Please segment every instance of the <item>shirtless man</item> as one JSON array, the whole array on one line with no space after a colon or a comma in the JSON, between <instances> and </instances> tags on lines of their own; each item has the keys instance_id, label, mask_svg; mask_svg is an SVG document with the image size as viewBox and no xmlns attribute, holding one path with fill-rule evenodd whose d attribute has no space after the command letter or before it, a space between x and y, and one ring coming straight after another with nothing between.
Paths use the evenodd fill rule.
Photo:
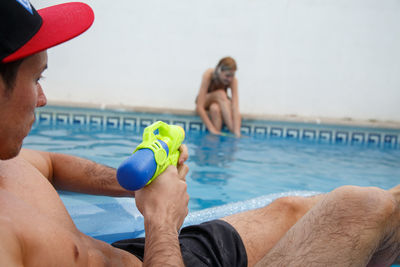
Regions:
<instances>
[{"instance_id":1,"label":"shirtless man","mask_svg":"<svg viewBox=\"0 0 400 267\"><path fill-rule=\"evenodd\" d=\"M0 266L185 266L239 266L368 266L389 266L399 254L399 211L400 189L396 188L386 191L376 188L342 187L327 194L308 198L294 197L281 198L264 208L241 213L203 224L184 228L178 233L187 212L188 198L185 179L188 169L184 163L188 155L186 147L182 146L178 167L169 167L150 185L133 193L121 188L116 181L115 170L84 159L66 155L21 149L23 139L28 134L34 120L34 109L47 103L39 81L42 73L47 67L47 48L73 37L88 28L93 20L93 13L86 4L72 3L39 11L43 19L43 23L34 9L22 0L0 0L0 213ZM143 240L139 239L116 242L117 248L83 234L77 229L59 197L56 189L114 196L131 196L136 198L136 205L144 217L146 240L143 253ZM39 22L39 31L33 26L35 34L21 42L14 42L26 36L27 32L9 30L8 20L13 18L24 28ZM58 31L51 31L51 17ZM45 39L46 31L53 33ZM8 49L17 43L18 48ZM62 25L63 21L74 25Z\"/></svg>"}]
</instances>

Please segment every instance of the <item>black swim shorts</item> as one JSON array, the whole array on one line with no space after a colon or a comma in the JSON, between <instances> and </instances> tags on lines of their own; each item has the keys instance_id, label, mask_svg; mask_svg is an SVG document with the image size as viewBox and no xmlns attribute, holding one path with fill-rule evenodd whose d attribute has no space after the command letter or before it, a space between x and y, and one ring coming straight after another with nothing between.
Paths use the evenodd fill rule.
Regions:
<instances>
[{"instance_id":1,"label":"black swim shorts","mask_svg":"<svg viewBox=\"0 0 400 267\"><path fill-rule=\"evenodd\" d=\"M220 220L215 220L197 225L189 226L182 229L179 236L181 251L185 266L193 267L202 266L211 266L215 267L224 266L230 267L237 266L247 266L247 255L242 241L237 231L231 225L224 221ZM111 244L115 247L128 251L143 261L144 251L144 238L137 238L118 241Z\"/></svg>"}]
</instances>

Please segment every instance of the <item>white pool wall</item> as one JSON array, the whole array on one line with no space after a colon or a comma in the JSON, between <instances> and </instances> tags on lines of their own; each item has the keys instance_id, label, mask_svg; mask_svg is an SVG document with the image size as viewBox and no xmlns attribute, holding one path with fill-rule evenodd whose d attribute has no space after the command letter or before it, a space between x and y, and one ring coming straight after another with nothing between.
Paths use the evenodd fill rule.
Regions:
<instances>
[{"instance_id":1,"label":"white pool wall","mask_svg":"<svg viewBox=\"0 0 400 267\"><path fill-rule=\"evenodd\" d=\"M73 103L194 110L194 102L204 70L215 65L221 57L229 55L237 59L238 67L237 75L239 82L240 108L243 113L256 115L265 114L382 120L400 122L400 0L237 0L169 1L155 0L143 1L121 0L117 1L93 0L83 0L94 8L96 19L91 29L83 35L72 41L49 50L49 65L43 85L49 101L63 101ZM56 0L31 0L36 9L65 1Z\"/></svg>"}]
</instances>

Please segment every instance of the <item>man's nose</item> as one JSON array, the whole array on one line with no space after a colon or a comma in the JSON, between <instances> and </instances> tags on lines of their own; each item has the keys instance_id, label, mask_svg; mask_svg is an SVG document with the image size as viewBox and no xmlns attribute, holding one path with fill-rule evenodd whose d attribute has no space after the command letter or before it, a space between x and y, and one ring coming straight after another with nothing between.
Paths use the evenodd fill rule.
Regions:
<instances>
[{"instance_id":1,"label":"man's nose","mask_svg":"<svg viewBox=\"0 0 400 267\"><path fill-rule=\"evenodd\" d=\"M47 99L43 91L41 86L39 84L38 92L37 101L37 105L35 106L40 107L45 106L47 103Z\"/></svg>"}]
</instances>

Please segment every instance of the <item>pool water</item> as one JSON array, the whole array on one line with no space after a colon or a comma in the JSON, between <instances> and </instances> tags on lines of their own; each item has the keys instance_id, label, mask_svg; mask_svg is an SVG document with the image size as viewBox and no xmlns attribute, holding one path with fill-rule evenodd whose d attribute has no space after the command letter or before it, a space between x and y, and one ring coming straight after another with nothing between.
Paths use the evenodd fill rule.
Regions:
<instances>
[{"instance_id":1,"label":"pool water","mask_svg":"<svg viewBox=\"0 0 400 267\"><path fill-rule=\"evenodd\" d=\"M186 223L197 222L263 205L280 196L289 194L308 195L318 192L326 192L343 185L378 186L385 189L391 188L399 183L400 171L400 149L363 145L347 145L326 143L317 141L296 140L267 137L244 137L239 139L225 136L215 136L200 132L187 132L185 142L189 150L189 158L187 162L190 170L187 176L188 190L190 197L189 208L190 214ZM141 142L143 129L106 129L100 126L86 125L45 125L35 124L33 130L25 140L24 147L54 152L66 153L87 158L116 168L123 160L130 155L136 146ZM106 235L113 235L111 239L126 238L129 231L131 237L143 234L143 227L140 214L136 211L133 199L120 199L61 192L62 198L78 227L87 234L112 242Z\"/></svg>"}]
</instances>

